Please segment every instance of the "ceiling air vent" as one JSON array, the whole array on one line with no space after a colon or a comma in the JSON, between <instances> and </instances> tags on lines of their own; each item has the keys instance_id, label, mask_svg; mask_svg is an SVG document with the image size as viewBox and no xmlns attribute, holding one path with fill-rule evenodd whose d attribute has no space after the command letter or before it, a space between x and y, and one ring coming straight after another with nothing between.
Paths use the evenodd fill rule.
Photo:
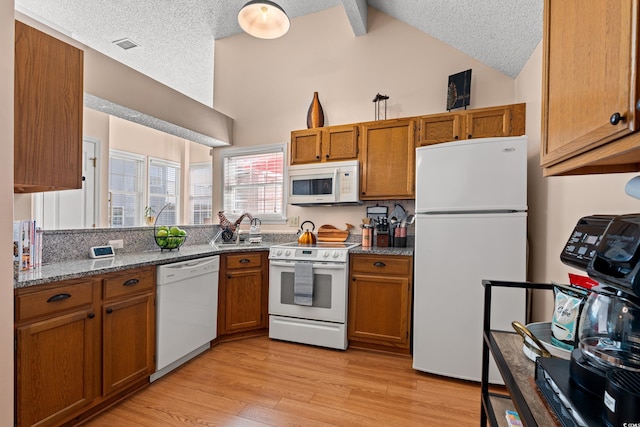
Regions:
<instances>
[{"instance_id":1,"label":"ceiling air vent","mask_svg":"<svg viewBox=\"0 0 640 427\"><path fill-rule=\"evenodd\" d=\"M124 38L111 42L113 43L125 50L128 50L135 47L137 47L140 45L128 38Z\"/></svg>"}]
</instances>

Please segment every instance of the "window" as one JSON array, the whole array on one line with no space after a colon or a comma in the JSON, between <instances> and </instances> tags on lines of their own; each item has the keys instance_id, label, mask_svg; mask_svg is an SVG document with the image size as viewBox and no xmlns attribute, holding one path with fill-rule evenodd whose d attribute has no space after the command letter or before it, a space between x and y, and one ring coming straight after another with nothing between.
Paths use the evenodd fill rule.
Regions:
<instances>
[{"instance_id":1,"label":"window","mask_svg":"<svg viewBox=\"0 0 640 427\"><path fill-rule=\"evenodd\" d=\"M111 150L109 162L109 224L113 227L130 227L139 226L142 214L144 195L144 188L143 184L145 157L115 150Z\"/></svg>"},{"instance_id":2,"label":"window","mask_svg":"<svg viewBox=\"0 0 640 427\"><path fill-rule=\"evenodd\" d=\"M276 146L262 146L258 148L238 150L226 150L223 154L223 208L228 217L238 216L246 211L266 223L284 223L284 144Z\"/></svg>"},{"instance_id":3,"label":"window","mask_svg":"<svg viewBox=\"0 0 640 427\"><path fill-rule=\"evenodd\" d=\"M211 163L203 163L199 164L192 164L190 167L190 211L191 213L190 224L204 224L204 218L212 218L212 167Z\"/></svg>"},{"instance_id":4,"label":"window","mask_svg":"<svg viewBox=\"0 0 640 427\"><path fill-rule=\"evenodd\" d=\"M177 163L159 159L149 158L149 168L148 187L149 201L148 205L158 214L158 224L179 224L179 208L178 210L180 165ZM160 212L164 207L164 211Z\"/></svg>"}]
</instances>

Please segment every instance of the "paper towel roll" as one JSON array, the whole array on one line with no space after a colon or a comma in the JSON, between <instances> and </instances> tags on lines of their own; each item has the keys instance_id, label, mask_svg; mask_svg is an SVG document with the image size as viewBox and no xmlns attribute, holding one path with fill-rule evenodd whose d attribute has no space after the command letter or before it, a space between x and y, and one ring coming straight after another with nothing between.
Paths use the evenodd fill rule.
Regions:
<instances>
[{"instance_id":1,"label":"paper towel roll","mask_svg":"<svg viewBox=\"0 0 640 427\"><path fill-rule=\"evenodd\" d=\"M640 176L637 176L628 181L625 187L625 193L628 195L637 199L640 199Z\"/></svg>"}]
</instances>

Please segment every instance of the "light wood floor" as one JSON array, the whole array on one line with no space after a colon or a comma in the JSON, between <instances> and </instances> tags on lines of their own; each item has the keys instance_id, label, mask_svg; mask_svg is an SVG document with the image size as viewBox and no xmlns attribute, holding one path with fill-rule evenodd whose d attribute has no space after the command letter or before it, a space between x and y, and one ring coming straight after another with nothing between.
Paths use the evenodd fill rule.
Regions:
<instances>
[{"instance_id":1,"label":"light wood floor","mask_svg":"<svg viewBox=\"0 0 640 427\"><path fill-rule=\"evenodd\" d=\"M418 372L412 369L410 357L390 355L351 348L345 352L271 340L266 336L219 344L108 411L89 421L87 426L235 426L479 426L480 389L478 384L447 379Z\"/></svg>"}]
</instances>

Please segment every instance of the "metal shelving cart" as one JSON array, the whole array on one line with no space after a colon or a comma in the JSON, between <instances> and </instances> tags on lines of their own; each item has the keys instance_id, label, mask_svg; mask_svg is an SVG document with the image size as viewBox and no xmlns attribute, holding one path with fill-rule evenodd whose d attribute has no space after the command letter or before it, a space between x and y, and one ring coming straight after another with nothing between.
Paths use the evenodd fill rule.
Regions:
<instances>
[{"instance_id":1,"label":"metal shelving cart","mask_svg":"<svg viewBox=\"0 0 640 427\"><path fill-rule=\"evenodd\" d=\"M535 363L526 357L522 349L522 338L514 331L506 331L492 330L490 322L492 288L497 287L514 287L530 289L552 290L554 285L524 282L511 282L483 280L484 294L483 340L482 353L481 400L481 416L480 423L481 427L488 425L493 426L508 426L505 415L506 410L514 410L518 412L524 426L541 426L545 427L556 425L554 417L547 408L543 398L539 394L534 381L535 369ZM490 355L492 355L503 379L508 394L489 391L489 367Z\"/></svg>"}]
</instances>

